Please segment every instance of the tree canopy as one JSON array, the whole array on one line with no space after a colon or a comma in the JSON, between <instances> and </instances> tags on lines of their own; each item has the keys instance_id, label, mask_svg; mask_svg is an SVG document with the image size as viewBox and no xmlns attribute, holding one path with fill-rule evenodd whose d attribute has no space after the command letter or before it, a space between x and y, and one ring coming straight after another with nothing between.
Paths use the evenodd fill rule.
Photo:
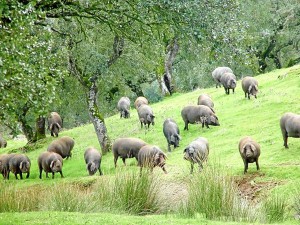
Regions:
<instances>
[{"instance_id":1,"label":"tree canopy","mask_svg":"<svg viewBox=\"0 0 300 225\"><path fill-rule=\"evenodd\" d=\"M134 98L139 95L145 95L154 101L161 99L164 93L160 93L166 75L175 91L188 91L198 87L205 87L212 84L211 71L219 65L231 66L238 77L260 73L276 68L286 67L299 63L299 46L300 8L296 0L271 0L263 1L221 0L193 1L172 0L135 0L131 1L73 0L33 1L26 0L6 1L2 0L0 7L0 111L1 123L15 129L17 123L21 124L22 131L31 139L32 123L39 115L46 115L49 111L58 110L70 118L74 118L74 123L86 122L89 118L79 115L87 107L90 88L94 85L96 97L95 101L102 118L114 112L116 103L119 97L126 95Z\"/></svg>"}]
</instances>

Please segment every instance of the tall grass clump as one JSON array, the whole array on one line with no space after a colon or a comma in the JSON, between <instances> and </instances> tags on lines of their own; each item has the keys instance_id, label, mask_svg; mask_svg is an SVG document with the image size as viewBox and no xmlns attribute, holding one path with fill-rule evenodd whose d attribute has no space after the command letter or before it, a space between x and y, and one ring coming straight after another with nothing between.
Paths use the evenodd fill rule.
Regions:
<instances>
[{"instance_id":1,"label":"tall grass clump","mask_svg":"<svg viewBox=\"0 0 300 225\"><path fill-rule=\"evenodd\" d=\"M158 188L157 181L152 174L145 171L145 172L140 174L135 172L130 172L120 173L116 175L113 187L112 200L115 208L126 212L132 214L137 214L139 215L151 213L157 211L158 205L156 200Z\"/></svg>"},{"instance_id":2,"label":"tall grass clump","mask_svg":"<svg viewBox=\"0 0 300 225\"><path fill-rule=\"evenodd\" d=\"M287 200L283 197L281 197L277 194L273 195L272 195L266 199L263 203L263 208L265 212L266 218L267 223L281 222L285 220L287 216L288 209L288 205Z\"/></svg>"},{"instance_id":3,"label":"tall grass clump","mask_svg":"<svg viewBox=\"0 0 300 225\"><path fill-rule=\"evenodd\" d=\"M189 217L193 217L197 214L203 215L206 219L239 221L257 221L257 215L253 212L254 208L248 204L246 200L241 199L238 195L238 191L233 179L221 173L220 169L208 166L200 173L194 173L190 179L188 188L189 196L187 202L183 204L180 210L181 215Z\"/></svg>"},{"instance_id":4,"label":"tall grass clump","mask_svg":"<svg viewBox=\"0 0 300 225\"><path fill-rule=\"evenodd\" d=\"M93 212L97 210L97 202L94 197L92 191L88 188L83 188L77 184L54 184L51 189L47 190L47 194L41 203L41 210L48 211L54 211L75 212Z\"/></svg>"},{"instance_id":5,"label":"tall grass clump","mask_svg":"<svg viewBox=\"0 0 300 225\"><path fill-rule=\"evenodd\" d=\"M296 190L294 200L293 207L295 215L296 218L299 219L300 219L300 191L298 190Z\"/></svg>"},{"instance_id":6,"label":"tall grass clump","mask_svg":"<svg viewBox=\"0 0 300 225\"><path fill-rule=\"evenodd\" d=\"M5 182L6 183L0 183L0 212L15 212L34 211L38 210L40 201L43 196L44 195L40 193L41 188L39 187L31 187L30 189L24 188L18 188L11 184L9 184Z\"/></svg>"}]
</instances>

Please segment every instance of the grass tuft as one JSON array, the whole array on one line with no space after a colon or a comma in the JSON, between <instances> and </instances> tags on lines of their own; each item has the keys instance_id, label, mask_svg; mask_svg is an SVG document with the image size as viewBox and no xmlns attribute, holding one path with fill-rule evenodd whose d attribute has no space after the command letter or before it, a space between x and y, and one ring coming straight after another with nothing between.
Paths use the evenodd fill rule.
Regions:
<instances>
[{"instance_id":1,"label":"grass tuft","mask_svg":"<svg viewBox=\"0 0 300 225\"><path fill-rule=\"evenodd\" d=\"M241 199L238 195L238 191L234 182L229 176L224 175L220 168L208 166L199 174L195 174L190 180L189 185L189 194L188 201L181 206L180 213L181 215L189 217L195 217L198 213L209 219L218 220L245 221L252 222L257 221L259 215L254 215L252 206L245 200Z\"/></svg>"},{"instance_id":2,"label":"grass tuft","mask_svg":"<svg viewBox=\"0 0 300 225\"><path fill-rule=\"evenodd\" d=\"M128 213L141 215L146 214L153 213L158 210L157 200L156 202L157 194L158 187L157 182L154 178L151 173L145 172L140 174L135 172L129 173L122 173L116 175L113 191L114 201L115 207L119 207L122 210Z\"/></svg>"},{"instance_id":3,"label":"grass tuft","mask_svg":"<svg viewBox=\"0 0 300 225\"><path fill-rule=\"evenodd\" d=\"M263 203L263 208L265 212L267 222L270 223L281 222L285 220L287 216L288 211L288 205L287 200L283 197L276 194L276 195L268 197Z\"/></svg>"}]
</instances>

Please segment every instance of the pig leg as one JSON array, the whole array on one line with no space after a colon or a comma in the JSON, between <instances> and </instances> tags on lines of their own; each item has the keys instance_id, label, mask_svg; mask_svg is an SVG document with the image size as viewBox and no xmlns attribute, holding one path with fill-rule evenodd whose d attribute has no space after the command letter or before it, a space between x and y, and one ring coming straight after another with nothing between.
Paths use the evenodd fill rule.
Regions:
<instances>
[{"instance_id":1,"label":"pig leg","mask_svg":"<svg viewBox=\"0 0 300 225\"><path fill-rule=\"evenodd\" d=\"M261 169L259 167L258 159L256 159L256 164L257 170Z\"/></svg>"}]
</instances>

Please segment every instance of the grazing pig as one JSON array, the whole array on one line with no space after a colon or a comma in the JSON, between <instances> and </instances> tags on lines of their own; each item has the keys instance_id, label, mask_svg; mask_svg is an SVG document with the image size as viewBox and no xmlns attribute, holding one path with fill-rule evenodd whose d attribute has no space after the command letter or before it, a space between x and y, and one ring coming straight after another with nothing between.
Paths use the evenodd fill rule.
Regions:
<instances>
[{"instance_id":1,"label":"grazing pig","mask_svg":"<svg viewBox=\"0 0 300 225\"><path fill-rule=\"evenodd\" d=\"M6 148L7 146L7 142L2 136L1 134L0 137L0 148Z\"/></svg>"},{"instance_id":2,"label":"grazing pig","mask_svg":"<svg viewBox=\"0 0 300 225\"><path fill-rule=\"evenodd\" d=\"M144 105L148 105L148 100L144 97L139 97L135 100L134 104L136 109L138 109L140 106L146 104Z\"/></svg>"},{"instance_id":3,"label":"grazing pig","mask_svg":"<svg viewBox=\"0 0 300 225\"><path fill-rule=\"evenodd\" d=\"M173 145L174 147L175 148L179 146L179 142L181 138L179 134L180 134L179 128L178 127L176 123L173 119L169 118L165 120L163 124L163 132L165 137L166 137L168 144L168 151L171 152L171 148L170 145Z\"/></svg>"},{"instance_id":4,"label":"grazing pig","mask_svg":"<svg viewBox=\"0 0 300 225\"><path fill-rule=\"evenodd\" d=\"M245 137L241 139L239 143L239 151L244 163L244 174L247 172L248 168L248 163L251 163L256 162L256 166L258 171L259 169L258 159L260 155L260 148L259 144L250 137Z\"/></svg>"},{"instance_id":5,"label":"grazing pig","mask_svg":"<svg viewBox=\"0 0 300 225\"><path fill-rule=\"evenodd\" d=\"M148 145L144 145L140 150L138 154L138 166L140 166L140 173L142 173L142 168L145 167L149 167L152 173L154 167L158 166L161 167L165 174L167 173L166 169L165 168L165 164L166 156L160 148L156 146Z\"/></svg>"},{"instance_id":6,"label":"grazing pig","mask_svg":"<svg viewBox=\"0 0 300 225\"><path fill-rule=\"evenodd\" d=\"M114 157L114 164L116 168L117 164L118 157L122 158L124 165L126 165L125 160L127 158L131 158L135 157L137 161L138 159L138 153L141 148L142 147L146 145L146 141L145 143L143 140L136 138L117 138L119 139L115 140L112 146L112 150Z\"/></svg>"},{"instance_id":7,"label":"grazing pig","mask_svg":"<svg viewBox=\"0 0 300 225\"><path fill-rule=\"evenodd\" d=\"M88 148L87 148L84 154L84 158L87 166L87 169L89 173L89 175L93 175L99 170L100 175L102 175L101 166L101 156L100 152L97 149L90 147Z\"/></svg>"},{"instance_id":8,"label":"grazing pig","mask_svg":"<svg viewBox=\"0 0 300 225\"><path fill-rule=\"evenodd\" d=\"M150 124L154 125L154 121L155 115L154 117L152 109L150 106L143 104L145 105L142 105L137 109L139 118L141 124L141 128L142 128L144 123L144 126L148 125L148 129L150 125Z\"/></svg>"},{"instance_id":9,"label":"grazing pig","mask_svg":"<svg viewBox=\"0 0 300 225\"><path fill-rule=\"evenodd\" d=\"M258 81L256 79L252 77L247 76L242 79L242 88L245 93L245 98L246 98L248 94L248 99L250 99L250 95L252 95L256 98L258 97L256 96L258 92Z\"/></svg>"},{"instance_id":10,"label":"grazing pig","mask_svg":"<svg viewBox=\"0 0 300 225\"><path fill-rule=\"evenodd\" d=\"M52 141L48 147L47 151L51 152L55 152L59 154L63 158L67 158L67 159L72 156L71 150L73 149L75 143L73 139L67 136L65 136L61 138L56 140Z\"/></svg>"},{"instance_id":11,"label":"grazing pig","mask_svg":"<svg viewBox=\"0 0 300 225\"><path fill-rule=\"evenodd\" d=\"M10 153L12 154L1 154L0 157L0 172L3 176L4 179L9 179L9 161L12 157L16 155L15 153Z\"/></svg>"},{"instance_id":12,"label":"grazing pig","mask_svg":"<svg viewBox=\"0 0 300 225\"><path fill-rule=\"evenodd\" d=\"M191 163L191 169L190 173L192 174L193 173L194 165L196 162L198 164L200 173L203 168L203 162L207 161L208 156L209 152L209 146L208 141L207 139L203 137L199 137L190 143L184 150L184 156L183 158Z\"/></svg>"},{"instance_id":13,"label":"grazing pig","mask_svg":"<svg viewBox=\"0 0 300 225\"><path fill-rule=\"evenodd\" d=\"M56 135L54 136L58 137L58 134L60 130L62 127L62 120L60 116L57 112L51 112L48 118L48 129L49 129L51 133L51 137L52 136Z\"/></svg>"},{"instance_id":14,"label":"grazing pig","mask_svg":"<svg viewBox=\"0 0 300 225\"><path fill-rule=\"evenodd\" d=\"M213 112L214 113L215 113L214 109L212 108L214 108L214 104L210 96L206 94L201 94L198 98L198 105L205 105L209 107Z\"/></svg>"},{"instance_id":15,"label":"grazing pig","mask_svg":"<svg viewBox=\"0 0 300 225\"><path fill-rule=\"evenodd\" d=\"M14 173L16 179L18 179L17 174L19 174L21 180L22 178L23 180L22 173L27 173L26 179L27 178L28 178L30 174L30 170L31 162L29 158L26 155L22 154L16 154L10 158L9 161L9 172L10 170L13 174ZM7 179L9 179L9 175L8 174Z\"/></svg>"},{"instance_id":16,"label":"grazing pig","mask_svg":"<svg viewBox=\"0 0 300 225\"><path fill-rule=\"evenodd\" d=\"M193 124L199 122L203 123L202 124L202 128L203 128L205 124L208 129L210 127L207 125L220 126L219 122L217 117L208 106L202 105L198 105L196 106L187 106L182 109L181 114L182 117L185 124L184 130L188 130L188 125L189 123Z\"/></svg>"},{"instance_id":17,"label":"grazing pig","mask_svg":"<svg viewBox=\"0 0 300 225\"><path fill-rule=\"evenodd\" d=\"M7 170L5 166L6 164L6 159L8 155L9 154L1 154L0 157L0 172L3 176L4 180L6 177L6 172Z\"/></svg>"},{"instance_id":18,"label":"grazing pig","mask_svg":"<svg viewBox=\"0 0 300 225\"><path fill-rule=\"evenodd\" d=\"M280 120L280 126L282 133L285 148L288 148L288 143L287 145L288 139L288 137L300 138L300 115L289 112L283 115Z\"/></svg>"},{"instance_id":19,"label":"grazing pig","mask_svg":"<svg viewBox=\"0 0 300 225\"><path fill-rule=\"evenodd\" d=\"M224 73L228 72L233 73L233 71L228 67L218 67L212 72L212 76L216 83L216 88L218 88L218 86L221 87L221 78Z\"/></svg>"},{"instance_id":20,"label":"grazing pig","mask_svg":"<svg viewBox=\"0 0 300 225\"><path fill-rule=\"evenodd\" d=\"M44 170L46 174L46 178L49 178L48 175L49 172L52 173L52 180L54 177L54 173L59 172L62 178L64 177L62 173L63 159L60 155L54 152L50 152L46 151L46 152L41 153L39 157L38 158L39 176L40 179L42 179L42 171Z\"/></svg>"},{"instance_id":21,"label":"grazing pig","mask_svg":"<svg viewBox=\"0 0 300 225\"><path fill-rule=\"evenodd\" d=\"M117 107L120 112L120 118L129 118L130 116L130 99L127 97L121 97L119 101L118 102Z\"/></svg>"},{"instance_id":22,"label":"grazing pig","mask_svg":"<svg viewBox=\"0 0 300 225\"><path fill-rule=\"evenodd\" d=\"M228 73L228 72L223 74L220 80L222 85L223 85L226 94L229 95L229 90L232 89L234 94L234 90L236 86L236 78L234 74L232 73Z\"/></svg>"}]
</instances>

